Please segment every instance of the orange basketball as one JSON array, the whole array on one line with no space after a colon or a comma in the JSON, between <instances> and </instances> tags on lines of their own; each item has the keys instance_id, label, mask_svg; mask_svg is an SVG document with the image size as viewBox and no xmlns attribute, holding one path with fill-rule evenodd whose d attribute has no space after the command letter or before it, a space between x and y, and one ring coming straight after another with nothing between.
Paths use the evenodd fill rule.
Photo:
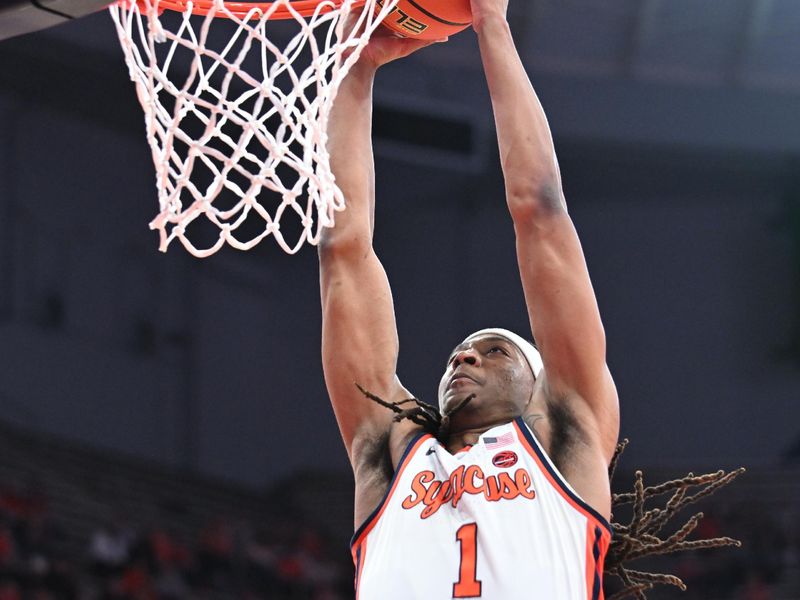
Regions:
<instances>
[{"instance_id":1,"label":"orange basketball","mask_svg":"<svg viewBox=\"0 0 800 600\"><path fill-rule=\"evenodd\" d=\"M396 6L384 20L382 24L405 37L428 40L433 40L445 38L466 28L472 23L470 0L399 0ZM380 10L386 0L378 0L376 10Z\"/></svg>"}]
</instances>

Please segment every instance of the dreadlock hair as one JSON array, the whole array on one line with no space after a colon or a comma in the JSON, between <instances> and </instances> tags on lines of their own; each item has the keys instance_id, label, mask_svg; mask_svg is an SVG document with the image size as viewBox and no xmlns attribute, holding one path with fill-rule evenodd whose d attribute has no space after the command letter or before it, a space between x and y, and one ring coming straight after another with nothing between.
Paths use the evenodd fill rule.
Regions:
<instances>
[{"instance_id":1,"label":"dreadlock hair","mask_svg":"<svg viewBox=\"0 0 800 600\"><path fill-rule=\"evenodd\" d=\"M697 549L730 546L740 547L742 542L728 537L694 540L686 539L703 517L703 513L699 512L690 517L677 531L661 539L659 535L668 522L683 508L709 496L744 472L744 467L730 472L722 470L698 476L690 472L685 477L645 487L641 470L635 472L634 488L632 492L612 494L612 509L629 504L632 508L632 518L626 525L614 521L612 516L613 539L604 566L604 572L618 577L624 583L624 588L607 599L620 600L627 598L646 599L644 592L657 584L669 584L685 590L687 585L675 575L636 571L626 566L630 561L647 557ZM609 478L612 478L620 456L628 444L628 438L618 444L609 468ZM645 508L645 501L672 493L663 507Z\"/></svg>"},{"instance_id":2,"label":"dreadlock hair","mask_svg":"<svg viewBox=\"0 0 800 600\"><path fill-rule=\"evenodd\" d=\"M451 417L467 405L477 394L472 394L468 396L452 409L443 414L435 407L414 397L395 402L387 402L355 383L361 393L369 399L395 412L394 423L407 419L423 427L426 432L432 435L439 441L445 443L449 430ZM401 407L412 403L413 407L405 409Z\"/></svg>"},{"instance_id":3,"label":"dreadlock hair","mask_svg":"<svg viewBox=\"0 0 800 600\"><path fill-rule=\"evenodd\" d=\"M674 533L662 539L659 535L670 520L683 508L709 496L744 472L744 467L730 472L720 471L699 476L689 473L683 478L645 487L642 472L636 471L633 491L612 495L612 508L628 505L632 506L632 518L625 524L615 522L612 514L611 522L613 537L604 565L604 573L619 578L625 586L606 600L622 600L628 598L647 600L644 592L659 584L672 585L686 591L686 586L680 578L672 574L650 573L631 569L628 565L631 561L647 557L697 549L741 545L739 541L728 537L694 540L686 539L703 517L702 511L694 514ZM442 443L447 441L451 417L465 407L476 396L472 393L451 410L443 414L434 406L413 397L395 402L387 402L356 384L359 390L367 398L393 411L395 423L409 418ZM608 469L609 479L612 479L621 455L630 441L625 439L617 445ZM645 508L646 501L668 494L672 494L663 507Z\"/></svg>"}]
</instances>

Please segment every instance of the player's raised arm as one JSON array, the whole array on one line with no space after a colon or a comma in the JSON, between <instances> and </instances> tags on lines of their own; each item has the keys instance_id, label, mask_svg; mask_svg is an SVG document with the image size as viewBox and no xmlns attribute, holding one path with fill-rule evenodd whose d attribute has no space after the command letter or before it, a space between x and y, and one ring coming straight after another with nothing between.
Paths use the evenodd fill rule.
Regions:
<instances>
[{"instance_id":1,"label":"player's raised arm","mask_svg":"<svg viewBox=\"0 0 800 600\"><path fill-rule=\"evenodd\" d=\"M368 447L389 430L393 413L360 395L355 383L388 401L396 401L406 394L395 375L398 350L398 342L391 291L385 272L372 247L374 220L374 165L371 140L372 98L373 79L378 66L405 55L426 44L396 38L379 31L341 85L330 120L328 147L336 180L344 194L347 209L336 215L336 225L324 235L319 248L322 313L322 359L327 387L348 454L355 469L370 454Z\"/></svg>"},{"instance_id":2,"label":"player's raised arm","mask_svg":"<svg viewBox=\"0 0 800 600\"><path fill-rule=\"evenodd\" d=\"M591 429L595 440L610 458L617 440L619 416L616 390L607 368L605 335L579 240L566 208L556 156L547 120L516 50L506 18L508 0L472 0L474 23L494 110L508 205L515 227L519 267L533 333L543 357L546 391L553 400L577 400L574 405Z\"/></svg>"}]
</instances>

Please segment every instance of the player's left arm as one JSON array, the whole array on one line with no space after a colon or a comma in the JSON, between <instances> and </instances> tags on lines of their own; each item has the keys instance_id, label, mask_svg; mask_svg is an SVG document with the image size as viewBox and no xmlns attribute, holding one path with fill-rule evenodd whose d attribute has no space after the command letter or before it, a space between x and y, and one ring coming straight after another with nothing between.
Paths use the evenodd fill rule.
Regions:
<instances>
[{"instance_id":1,"label":"player's left arm","mask_svg":"<svg viewBox=\"0 0 800 600\"><path fill-rule=\"evenodd\" d=\"M595 296L578 236L567 210L551 133L543 110L517 53L506 18L508 0L472 0L473 16L494 111L508 204L515 228L519 267L533 334L542 355L548 397L571 402L581 413L581 422L592 426L592 435L610 460L616 445L619 426L619 409L616 389L606 364L606 339Z\"/></svg>"}]
</instances>

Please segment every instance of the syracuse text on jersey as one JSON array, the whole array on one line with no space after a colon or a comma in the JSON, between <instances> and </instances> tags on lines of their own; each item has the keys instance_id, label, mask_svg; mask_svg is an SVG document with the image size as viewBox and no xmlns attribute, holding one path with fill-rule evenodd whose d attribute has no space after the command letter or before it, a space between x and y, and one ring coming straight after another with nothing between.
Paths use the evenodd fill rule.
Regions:
<instances>
[{"instance_id":1,"label":"syracuse text on jersey","mask_svg":"<svg viewBox=\"0 0 800 600\"><path fill-rule=\"evenodd\" d=\"M454 470L448 479L443 481L435 479L435 474L429 470L420 471L411 482L411 494L403 500L402 507L408 510L422 503L425 507L420 513L420 518L425 519L436 513L443 505L450 503L455 509L464 494L483 495L487 501L513 500L521 496L528 499L534 499L536 494L532 486L532 477L523 467L515 471L513 477L507 472L485 475L479 465L462 466Z\"/></svg>"}]
</instances>

